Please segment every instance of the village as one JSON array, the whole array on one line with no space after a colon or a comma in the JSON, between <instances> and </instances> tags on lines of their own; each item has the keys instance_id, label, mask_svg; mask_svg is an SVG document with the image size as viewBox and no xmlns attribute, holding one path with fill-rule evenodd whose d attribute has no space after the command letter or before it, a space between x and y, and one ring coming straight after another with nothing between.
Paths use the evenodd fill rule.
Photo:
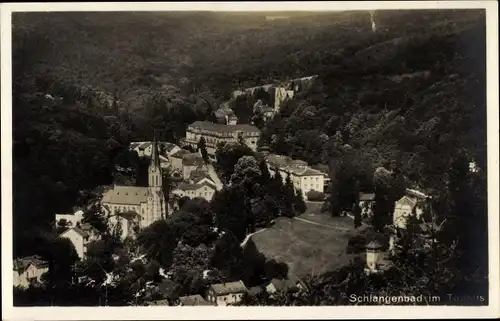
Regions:
<instances>
[{"instance_id":1,"label":"village","mask_svg":"<svg viewBox=\"0 0 500 321\"><path fill-rule=\"evenodd\" d=\"M349 239L354 230L351 221L355 220L354 213L346 211L337 219L319 211L328 196L329 174L322 168L308 166L307 162L284 155L274 154L269 147L259 145L261 131L253 124L241 124L227 102L215 112L217 122L197 121L188 125L185 136L176 143L157 140L156 134L148 141L130 142L129 150L138 156L149 159L147 186L116 185L106 187L98 204L104 213L110 229L115 229L120 224L121 240L135 239L139 231L160 220L164 220L180 209L186 199L200 199L211 202L215 194L226 188L229 184L223 181L215 166L217 150L223 146L242 144L264 160L270 177L281 176L284 185L289 179L297 196L305 201L306 209L302 215L290 218L279 217L266 226L249 231L240 246L244 248L250 239L256 244L261 252L271 259L284 260L289 266L288 274L273 278L258 286L248 287L242 280L210 284L205 294L182 296L173 299L168 289L172 288L171 272L161 270L162 280L157 285L164 295L163 299L152 301L148 305L170 305L195 306L204 305L223 306L238 304L245 295L256 295L264 291L271 296L278 291L299 294L308 291L308 285L298 276L311 267L317 273L338 267L353 256L345 254ZM405 230L409 217L415 217L426 233L420 235L423 246L432 245L434 234L430 232L437 228L422 220L422 214L429 196L417 190L407 188L405 195L395 202L391 222L386 226L384 235L372 235L361 245L366 274L382 273L390 264L387 258L397 251L398 231ZM59 237L67 239L72 243L80 260L86 259L89 244L100 239L101 235L92 224L83 222L85 208L79 208L72 213L54 214L54 226L60 229ZM272 93L274 97L272 106L258 100L253 107L253 112L263 115L266 122L278 113L281 105L317 77L312 76L291 81L285 85L267 85L233 92L231 100L243 95L251 95L257 90L264 90ZM24 288L41 282L43 274L49 271L49 264L38 256L15 258L14 271L14 286ZM283 254L306 240L309 234L325 235L325 239L336 238L332 253L322 255L320 266L310 258ZM370 226L369 219L373 214L375 195L373 191L359 192L357 201L363 221L360 228ZM165 178L172 182L166 196L163 187ZM144 253L134 253L134 260L146 260ZM283 236L275 231L287 231L289 239L282 241ZM127 173L133 169L117 167L116 170ZM113 276L108 274L107 285L113 283ZM317 246L313 244L324 239L309 241L309 246ZM74 282L85 282L79 279Z\"/></svg>"}]
</instances>

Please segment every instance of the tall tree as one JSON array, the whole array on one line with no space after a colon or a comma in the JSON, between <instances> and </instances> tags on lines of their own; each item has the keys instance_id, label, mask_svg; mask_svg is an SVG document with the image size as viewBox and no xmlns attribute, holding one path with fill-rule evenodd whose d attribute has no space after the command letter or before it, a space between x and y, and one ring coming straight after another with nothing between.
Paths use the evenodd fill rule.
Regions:
<instances>
[{"instance_id":1,"label":"tall tree","mask_svg":"<svg viewBox=\"0 0 500 321\"><path fill-rule=\"evenodd\" d=\"M209 159L207 150L206 146L206 142L204 137L201 137L197 145L197 150L200 151L200 152L205 163L209 163Z\"/></svg>"}]
</instances>

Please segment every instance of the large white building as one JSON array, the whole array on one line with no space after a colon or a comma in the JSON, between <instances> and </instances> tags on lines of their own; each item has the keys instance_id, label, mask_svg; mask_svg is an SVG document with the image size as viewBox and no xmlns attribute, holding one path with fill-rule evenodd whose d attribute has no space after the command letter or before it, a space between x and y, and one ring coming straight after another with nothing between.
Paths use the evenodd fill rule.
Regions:
<instances>
[{"instance_id":1,"label":"large white building","mask_svg":"<svg viewBox=\"0 0 500 321\"><path fill-rule=\"evenodd\" d=\"M308 166L306 162L299 160L293 160L289 157L280 155L271 154L266 157L266 161L270 174L275 175L275 169L278 168L284 183L289 174L295 190L301 190L305 200L308 192L313 190L322 193L324 192L325 174Z\"/></svg>"},{"instance_id":2,"label":"large white building","mask_svg":"<svg viewBox=\"0 0 500 321\"><path fill-rule=\"evenodd\" d=\"M199 142L202 137L205 139L207 152L213 158L218 144L221 143L237 142L241 140L250 148L255 151L257 150L257 143L261 134L259 129L253 125L243 124L230 125L213 123L205 121L197 121L188 126L185 139L182 140L183 143L196 149Z\"/></svg>"},{"instance_id":3,"label":"large white building","mask_svg":"<svg viewBox=\"0 0 500 321\"><path fill-rule=\"evenodd\" d=\"M73 245L80 259L82 259L86 256L88 244L98 238L97 232L95 230L90 224L86 223L81 225L80 227L73 227L68 229L59 235L60 237L69 239Z\"/></svg>"},{"instance_id":4,"label":"large white building","mask_svg":"<svg viewBox=\"0 0 500 321\"><path fill-rule=\"evenodd\" d=\"M120 186L116 185L111 189L105 192L102 199L102 205L111 222L121 222L125 237L130 233L134 225L140 228L148 226L154 222L167 216L168 209L163 192L162 183L162 175L158 150L156 140L153 140L152 149L151 163L148 170L148 187L124 186ZM136 215L130 215L131 213Z\"/></svg>"}]
</instances>

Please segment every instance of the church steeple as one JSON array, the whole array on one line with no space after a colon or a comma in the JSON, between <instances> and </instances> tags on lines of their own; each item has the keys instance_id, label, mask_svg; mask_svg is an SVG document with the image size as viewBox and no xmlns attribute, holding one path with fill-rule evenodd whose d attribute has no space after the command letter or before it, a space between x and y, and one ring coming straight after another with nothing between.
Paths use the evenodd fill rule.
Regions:
<instances>
[{"instance_id":1,"label":"church steeple","mask_svg":"<svg viewBox=\"0 0 500 321\"><path fill-rule=\"evenodd\" d=\"M156 134L154 131L153 137L152 150L152 154L151 165L153 165L157 168L160 168L160 161L158 147L156 139Z\"/></svg>"},{"instance_id":2,"label":"church steeple","mask_svg":"<svg viewBox=\"0 0 500 321\"><path fill-rule=\"evenodd\" d=\"M162 174L159 155L158 144L156 138L156 134L154 132L153 137L151 157L151 161L148 172L149 179L148 180L148 192L147 211L145 214L144 227L155 221L165 217L166 215L166 205L165 198L163 193Z\"/></svg>"}]
</instances>

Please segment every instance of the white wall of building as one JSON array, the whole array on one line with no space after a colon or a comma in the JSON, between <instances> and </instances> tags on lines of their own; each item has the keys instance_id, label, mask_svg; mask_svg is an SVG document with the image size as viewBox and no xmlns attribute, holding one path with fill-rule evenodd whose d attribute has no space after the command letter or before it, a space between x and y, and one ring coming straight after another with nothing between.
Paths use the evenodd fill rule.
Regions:
<instances>
[{"instance_id":1,"label":"white wall of building","mask_svg":"<svg viewBox=\"0 0 500 321\"><path fill-rule=\"evenodd\" d=\"M20 273L18 272L20 271L13 271L13 286L19 286L24 288L28 287L30 282L28 281L31 279L35 279L37 283L41 281L41 276L46 272L48 272L48 265L47 267L37 268L34 264L30 264L27 269L26 269Z\"/></svg>"},{"instance_id":2,"label":"white wall of building","mask_svg":"<svg viewBox=\"0 0 500 321\"><path fill-rule=\"evenodd\" d=\"M81 260L82 259L84 258L86 254L86 248L85 244L86 242L83 237L82 235L81 235L73 229L69 229L61 235L61 237L69 239L75 248L76 251Z\"/></svg>"}]
</instances>

